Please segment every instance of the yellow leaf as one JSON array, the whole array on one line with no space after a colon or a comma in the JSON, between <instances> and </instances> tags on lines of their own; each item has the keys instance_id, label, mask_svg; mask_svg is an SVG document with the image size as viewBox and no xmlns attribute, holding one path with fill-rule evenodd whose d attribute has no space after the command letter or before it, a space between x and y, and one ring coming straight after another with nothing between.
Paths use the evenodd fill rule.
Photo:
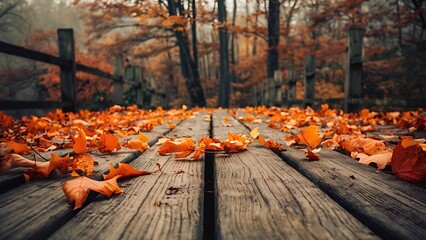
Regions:
<instances>
[{"instance_id":1,"label":"yellow leaf","mask_svg":"<svg viewBox=\"0 0 426 240\"><path fill-rule=\"evenodd\" d=\"M257 126L256 128L255 128L250 132L250 136L255 139L260 135L258 128Z\"/></svg>"}]
</instances>

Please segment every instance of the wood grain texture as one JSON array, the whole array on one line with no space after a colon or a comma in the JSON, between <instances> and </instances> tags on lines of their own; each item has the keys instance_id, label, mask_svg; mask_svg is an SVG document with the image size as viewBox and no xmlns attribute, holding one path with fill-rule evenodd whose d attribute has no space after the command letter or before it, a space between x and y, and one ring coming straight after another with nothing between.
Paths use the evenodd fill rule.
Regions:
<instances>
[{"instance_id":1,"label":"wood grain texture","mask_svg":"<svg viewBox=\"0 0 426 240\"><path fill-rule=\"evenodd\" d=\"M56 174L47 178L33 180L26 184L22 185L0 195L0 239L44 239L56 230L75 215L78 211L72 211L62 190L62 183L73 178L68 175ZM110 163L114 164L121 161L129 162L141 154L136 151L127 149L123 149L118 152L110 154L92 154L94 160L99 163L95 168L93 179L102 180L102 173L109 169L108 164ZM157 139L169 130L161 126L155 131L146 133L149 139ZM90 202L96 194L91 194L87 202Z\"/></svg>"},{"instance_id":2,"label":"wood grain texture","mask_svg":"<svg viewBox=\"0 0 426 240\"><path fill-rule=\"evenodd\" d=\"M155 145L151 150L131 163L135 168L153 171L157 169L155 164L160 163L164 172L130 179L119 183L125 193L106 201L98 201L94 202L82 210L70 221L52 235L50 239L74 239L78 238L97 239L191 239L200 238L202 233L203 173L204 161L180 160L175 160L174 156L160 156L156 151L159 145ZM203 120L202 113L195 118L186 120L172 132L167 137L175 137L190 136L196 141L209 134L208 129L210 123Z\"/></svg>"},{"instance_id":3,"label":"wood grain texture","mask_svg":"<svg viewBox=\"0 0 426 240\"><path fill-rule=\"evenodd\" d=\"M336 201L367 226L371 228L375 233L384 238L401 239L426 239L426 190L413 184L402 181L391 175L381 172L376 172L375 168L365 165L359 163L355 160L347 156L331 150L324 148L318 153L320 160L312 162L306 159L303 152L297 149L290 147L285 151L280 153L282 159L313 182ZM260 124L251 124L251 128L258 127L262 136L269 138L284 144L284 133L274 129L268 128L264 122Z\"/></svg>"},{"instance_id":4,"label":"wood grain texture","mask_svg":"<svg viewBox=\"0 0 426 240\"><path fill-rule=\"evenodd\" d=\"M220 237L224 239L354 239L372 239L377 238L371 231L329 197L311 182L291 167L286 164L275 154L270 150L265 148L255 141L249 147L247 151L233 154L216 156L218 203L218 219L220 231ZM232 127L226 127L223 123L224 112L214 114L213 122L214 126L213 135L224 140L228 131L242 133L248 135L248 130L234 119L231 120Z\"/></svg>"}]
</instances>

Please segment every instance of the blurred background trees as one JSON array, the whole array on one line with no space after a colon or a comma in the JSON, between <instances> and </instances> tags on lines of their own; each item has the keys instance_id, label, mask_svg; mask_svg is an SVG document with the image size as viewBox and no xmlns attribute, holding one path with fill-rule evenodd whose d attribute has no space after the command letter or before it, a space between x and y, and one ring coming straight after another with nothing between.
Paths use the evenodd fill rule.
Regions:
<instances>
[{"instance_id":1,"label":"blurred background trees","mask_svg":"<svg viewBox=\"0 0 426 240\"><path fill-rule=\"evenodd\" d=\"M78 1L60 0L1 0L0 5L0 40L48 53L57 54L56 29L61 27L74 28L77 47L77 62L111 71L112 54L120 54L125 63L142 67L144 77L152 88L165 87L170 100L168 106L175 107L184 104L195 106L242 106L251 104L250 89L277 70L282 70L284 79L288 74L287 69L294 66L298 73L297 98L303 98L303 67L305 54L312 53L316 58L316 96L326 98L343 96L343 89L348 29L355 27L364 29L364 56L395 48L424 43L426 39L426 0L232 0L222 1L168 0L125 0L119 1L97 0ZM365 64L364 90L368 97L426 98L425 52ZM60 94L57 68L21 59L0 53L0 99L13 99L26 98L30 93L29 89L37 89L30 97L42 100L57 100ZM78 74L79 101L107 105L111 103L112 83L96 77ZM219 102L219 92L224 99L229 99L229 103ZM230 86L220 91L221 82Z\"/></svg>"}]
</instances>

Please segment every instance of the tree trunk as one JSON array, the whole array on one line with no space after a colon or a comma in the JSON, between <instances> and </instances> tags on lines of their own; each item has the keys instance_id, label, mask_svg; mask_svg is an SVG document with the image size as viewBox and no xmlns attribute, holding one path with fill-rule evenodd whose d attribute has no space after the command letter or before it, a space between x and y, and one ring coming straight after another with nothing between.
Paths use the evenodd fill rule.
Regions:
<instances>
[{"instance_id":1,"label":"tree trunk","mask_svg":"<svg viewBox=\"0 0 426 240\"><path fill-rule=\"evenodd\" d=\"M196 59L192 59L189 46L189 42L187 34L185 31L174 31L179 49L179 53L181 62L181 68L182 74L186 81L186 86L191 99L193 105L198 106L205 106L206 102L204 92L201 83L198 68L198 64L194 63L198 60ZM177 2L173 0L167 0L168 6L169 15L174 16L178 16L177 12L176 3L177 3L180 10L182 13L182 6L179 1Z\"/></svg>"},{"instance_id":2,"label":"tree trunk","mask_svg":"<svg viewBox=\"0 0 426 240\"><path fill-rule=\"evenodd\" d=\"M278 56L278 49L277 49L279 42L279 21L280 5L279 0L269 0L268 19L268 45L267 68L267 78L274 78L274 71L278 69L279 65Z\"/></svg>"},{"instance_id":3,"label":"tree trunk","mask_svg":"<svg viewBox=\"0 0 426 240\"><path fill-rule=\"evenodd\" d=\"M227 32L226 27L222 26L219 29L219 34L220 48L219 52L220 56L220 78L219 101L219 106L226 108L229 107L229 102L230 84L228 76L228 45ZM218 0L218 19L221 24L225 24L226 20L226 9L224 0Z\"/></svg>"}]
</instances>

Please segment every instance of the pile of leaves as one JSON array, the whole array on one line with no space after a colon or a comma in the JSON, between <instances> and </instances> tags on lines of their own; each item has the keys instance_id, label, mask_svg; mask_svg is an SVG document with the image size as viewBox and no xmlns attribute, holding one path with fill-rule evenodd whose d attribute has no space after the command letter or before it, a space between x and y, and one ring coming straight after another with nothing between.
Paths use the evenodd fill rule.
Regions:
<instances>
[{"instance_id":1,"label":"pile of leaves","mask_svg":"<svg viewBox=\"0 0 426 240\"><path fill-rule=\"evenodd\" d=\"M287 146L303 145L308 148L303 149L310 160L319 160L317 153L321 150L320 146L344 152L361 163L366 164L375 163L379 171L391 166L391 170L398 178L415 183L420 182L426 175L426 140L422 138L415 139L411 137L417 132L424 132L426 128L426 113L421 109L415 111L379 113L365 109L356 114L349 114L329 108L325 103L318 112L309 107L305 109L297 108L282 109L275 107L267 108L263 106L254 108L245 108L246 116L239 119L251 123L266 121L269 127L281 130L285 133L284 139ZM391 134L376 136L368 133L376 132L376 128L389 125L406 131L406 135L400 136ZM393 142L385 139L398 139Z\"/></svg>"},{"instance_id":2,"label":"pile of leaves","mask_svg":"<svg viewBox=\"0 0 426 240\"><path fill-rule=\"evenodd\" d=\"M148 139L143 132L153 130L154 126L167 122L171 129L177 126L170 121L183 119L193 116L197 109L189 110L185 107L166 111L160 108L153 111L139 109L135 106L124 107L114 106L103 112L91 112L84 109L78 113L63 113L60 109L50 113L44 117L31 116L16 120L0 112L0 173L12 168L22 167L26 169L24 175L26 181L42 177L48 177L55 170L62 174L69 174L77 178L64 184L63 189L70 202L75 203L75 210L83 205L89 191L93 190L108 196L112 194L121 192L116 182L117 178L150 174L149 172L139 171L125 164L120 164L117 170L110 165L110 174L104 176L105 181L96 181L89 178L93 175L96 163L92 157L92 153L108 154L114 151L119 151L122 147L137 150L143 152L149 148ZM69 152L60 156L52 152L49 160L38 153L57 149L69 149ZM36 154L43 160L37 159ZM130 137L134 134L138 137ZM33 156L29 155L32 151Z\"/></svg>"}]
</instances>

